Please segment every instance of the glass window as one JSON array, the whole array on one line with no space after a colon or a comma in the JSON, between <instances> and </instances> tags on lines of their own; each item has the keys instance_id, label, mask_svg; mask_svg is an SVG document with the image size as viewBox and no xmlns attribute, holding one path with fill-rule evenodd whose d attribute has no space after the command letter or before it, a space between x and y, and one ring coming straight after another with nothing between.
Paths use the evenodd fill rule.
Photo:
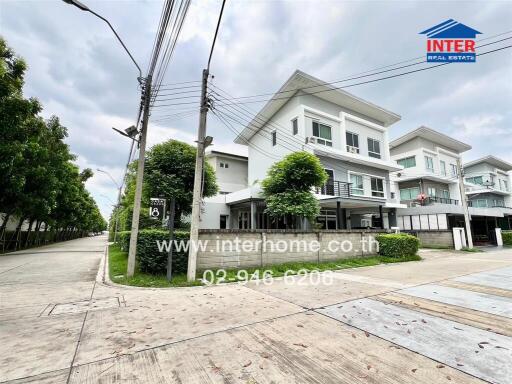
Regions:
<instances>
[{"instance_id":1,"label":"glass window","mask_svg":"<svg viewBox=\"0 0 512 384\"><path fill-rule=\"evenodd\" d=\"M451 174L452 176L456 176L458 174L457 172L457 168L455 164L450 164Z\"/></svg>"},{"instance_id":2,"label":"glass window","mask_svg":"<svg viewBox=\"0 0 512 384\"><path fill-rule=\"evenodd\" d=\"M384 197L383 179L371 177L371 186L372 196L377 197Z\"/></svg>"},{"instance_id":3,"label":"glass window","mask_svg":"<svg viewBox=\"0 0 512 384\"><path fill-rule=\"evenodd\" d=\"M405 168L415 167L416 165L415 156L410 156L412 157L409 157L397 160L397 163Z\"/></svg>"},{"instance_id":4,"label":"glass window","mask_svg":"<svg viewBox=\"0 0 512 384\"><path fill-rule=\"evenodd\" d=\"M502 207L506 206L504 204L504 200L494 200L493 202L493 206L498 207Z\"/></svg>"},{"instance_id":5,"label":"glass window","mask_svg":"<svg viewBox=\"0 0 512 384\"><path fill-rule=\"evenodd\" d=\"M441 174L444 176L446 176L446 165L445 161L441 160L440 162Z\"/></svg>"},{"instance_id":6,"label":"glass window","mask_svg":"<svg viewBox=\"0 0 512 384\"><path fill-rule=\"evenodd\" d=\"M503 190L505 191L509 191L508 186L508 182L505 180L503 180Z\"/></svg>"},{"instance_id":7,"label":"glass window","mask_svg":"<svg viewBox=\"0 0 512 384\"><path fill-rule=\"evenodd\" d=\"M434 172L434 167L433 158L429 156L425 156L425 164L426 170L430 172Z\"/></svg>"},{"instance_id":8,"label":"glass window","mask_svg":"<svg viewBox=\"0 0 512 384\"><path fill-rule=\"evenodd\" d=\"M332 147L332 142L331 127L327 125L316 122L313 122L313 136L317 138L318 145L319 144L324 145Z\"/></svg>"},{"instance_id":9,"label":"glass window","mask_svg":"<svg viewBox=\"0 0 512 384\"><path fill-rule=\"evenodd\" d=\"M226 229L227 227L227 220L228 216L226 215L220 215L220 229Z\"/></svg>"},{"instance_id":10,"label":"glass window","mask_svg":"<svg viewBox=\"0 0 512 384\"><path fill-rule=\"evenodd\" d=\"M484 208L488 207L488 201L485 199L477 199L476 202L476 207L480 207Z\"/></svg>"},{"instance_id":11,"label":"glass window","mask_svg":"<svg viewBox=\"0 0 512 384\"><path fill-rule=\"evenodd\" d=\"M272 146L276 146L277 142L277 132L275 131L274 130L271 134L272 142Z\"/></svg>"},{"instance_id":12,"label":"glass window","mask_svg":"<svg viewBox=\"0 0 512 384\"><path fill-rule=\"evenodd\" d=\"M350 174L351 190L352 194L355 195L364 195L363 179L362 175L354 174Z\"/></svg>"},{"instance_id":13,"label":"glass window","mask_svg":"<svg viewBox=\"0 0 512 384\"><path fill-rule=\"evenodd\" d=\"M354 153L359 153L359 147L358 134L350 132L346 132L346 146L347 152Z\"/></svg>"},{"instance_id":14,"label":"glass window","mask_svg":"<svg viewBox=\"0 0 512 384\"><path fill-rule=\"evenodd\" d=\"M442 197L448 199L450 198L450 195L449 190L442 190Z\"/></svg>"},{"instance_id":15,"label":"glass window","mask_svg":"<svg viewBox=\"0 0 512 384\"><path fill-rule=\"evenodd\" d=\"M466 181L473 184L479 185L483 185L483 180L482 176L478 176L474 177L466 178Z\"/></svg>"},{"instance_id":16,"label":"glass window","mask_svg":"<svg viewBox=\"0 0 512 384\"><path fill-rule=\"evenodd\" d=\"M292 129L293 135L296 135L298 132L298 121L297 119L293 119L292 122Z\"/></svg>"},{"instance_id":17,"label":"glass window","mask_svg":"<svg viewBox=\"0 0 512 384\"><path fill-rule=\"evenodd\" d=\"M433 197L437 196L436 195L436 191L435 187L427 187L427 192L428 196Z\"/></svg>"},{"instance_id":18,"label":"glass window","mask_svg":"<svg viewBox=\"0 0 512 384\"><path fill-rule=\"evenodd\" d=\"M412 188L408 188L400 189L400 199L403 200L415 200L419 194L421 192L420 191L419 187L410 187Z\"/></svg>"},{"instance_id":19,"label":"glass window","mask_svg":"<svg viewBox=\"0 0 512 384\"><path fill-rule=\"evenodd\" d=\"M370 138L367 139L368 143L368 156L381 159L380 146L380 142L377 140Z\"/></svg>"}]
</instances>

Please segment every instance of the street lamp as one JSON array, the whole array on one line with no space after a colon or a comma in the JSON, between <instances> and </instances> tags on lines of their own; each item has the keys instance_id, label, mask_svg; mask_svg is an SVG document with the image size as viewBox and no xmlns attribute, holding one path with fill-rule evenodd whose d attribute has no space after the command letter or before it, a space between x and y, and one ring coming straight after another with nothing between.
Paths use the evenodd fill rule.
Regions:
<instances>
[{"instance_id":1,"label":"street lamp","mask_svg":"<svg viewBox=\"0 0 512 384\"><path fill-rule=\"evenodd\" d=\"M142 79L142 72L140 67L135 60L115 30L111 24L107 19L93 11L88 7L79 1L77 0L62 0L65 2L78 8L83 11L89 12L104 21L110 28L133 62L139 71L139 75L138 79L140 83Z\"/></svg>"},{"instance_id":2,"label":"street lamp","mask_svg":"<svg viewBox=\"0 0 512 384\"><path fill-rule=\"evenodd\" d=\"M151 92L152 74L148 74L146 78L142 78L142 72L139 66L121 39L108 20L88 8L88 7L77 0L62 0L76 7L83 11L89 12L106 22L129 56L137 68L139 73L138 81L142 88L141 106L137 120L137 127L142 114L142 124L138 142L139 146L139 160L137 164L137 169L134 200L131 232L127 268L127 276L130 277L134 275L135 267L135 256L136 252L140 212L141 207L142 189L145 158L145 153L149 115ZM134 144L135 140L132 140L132 151ZM124 175L126 179L127 168Z\"/></svg>"},{"instance_id":3,"label":"street lamp","mask_svg":"<svg viewBox=\"0 0 512 384\"><path fill-rule=\"evenodd\" d=\"M124 132L119 129L112 127L113 130L123 136L130 138L130 139L138 142L139 141L135 138L139 133L138 129L134 126L133 125L124 130Z\"/></svg>"}]
</instances>

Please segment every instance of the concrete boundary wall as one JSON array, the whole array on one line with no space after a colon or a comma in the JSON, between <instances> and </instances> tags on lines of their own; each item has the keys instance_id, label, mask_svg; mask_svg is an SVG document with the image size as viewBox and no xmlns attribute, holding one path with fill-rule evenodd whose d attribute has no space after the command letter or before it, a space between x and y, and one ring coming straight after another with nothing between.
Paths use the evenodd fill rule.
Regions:
<instances>
[{"instance_id":1,"label":"concrete boundary wall","mask_svg":"<svg viewBox=\"0 0 512 384\"><path fill-rule=\"evenodd\" d=\"M348 258L363 257L376 254L377 250L375 237L380 233L387 233L383 230L337 230L315 231L285 230L249 230L228 229L224 230L200 230L199 238L204 247L198 251L198 269L223 268L227 269L251 267L260 267L288 262L318 262Z\"/></svg>"},{"instance_id":2,"label":"concrete boundary wall","mask_svg":"<svg viewBox=\"0 0 512 384\"><path fill-rule=\"evenodd\" d=\"M419 231L403 231L403 233L408 233L417 237L420 241L420 247L443 247L454 248L454 244L453 233L451 230L423 230Z\"/></svg>"}]
</instances>

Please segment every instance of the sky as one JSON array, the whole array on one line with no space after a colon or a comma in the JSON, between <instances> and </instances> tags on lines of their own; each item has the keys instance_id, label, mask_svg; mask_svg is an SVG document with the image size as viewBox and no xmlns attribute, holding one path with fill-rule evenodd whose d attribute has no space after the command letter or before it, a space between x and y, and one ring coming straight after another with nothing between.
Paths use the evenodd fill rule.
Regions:
<instances>
[{"instance_id":1,"label":"sky","mask_svg":"<svg viewBox=\"0 0 512 384\"><path fill-rule=\"evenodd\" d=\"M424 55L426 43L421 31L451 18L482 32L481 39L510 31L511 33L485 41L481 44L512 36L512 1L270 1L228 0L226 6L210 70L215 85L234 96L242 96L275 92L297 68L325 81L334 81L377 68ZM135 123L140 96L137 80L138 72L105 23L89 14L58 0L2 0L0 7L0 34L29 65L24 91L25 97L37 97L43 104L45 118L56 114L69 131L68 143L81 168L101 169L111 174L117 183L121 182L130 147L130 141L114 132L111 127L123 129ZM475 64L455 64L396 78L349 88L349 92L400 115L403 119L390 127L390 139L395 138L423 124L472 145L474 149L462 155L465 162L490 154L512 163L512 49L476 58ZM193 0L181 35L163 82L169 84L199 80L207 60L222 0ZM161 0L81 0L113 24L145 73L147 68L163 4ZM194 143L199 115L192 112L163 119L167 115L199 108L196 104L153 107L148 133L149 147L172 138ZM117 197L116 187L107 175L98 171L85 185L96 200L104 216L108 216ZM214 137L214 150L246 154L246 148L233 143L235 135L210 114L208 120L208 134ZM180 90L194 90L181 102L195 103L195 87ZM481 50L512 44L512 38ZM256 113L262 104L247 104L247 108ZM171 88L187 86L182 84L167 86Z\"/></svg>"}]
</instances>

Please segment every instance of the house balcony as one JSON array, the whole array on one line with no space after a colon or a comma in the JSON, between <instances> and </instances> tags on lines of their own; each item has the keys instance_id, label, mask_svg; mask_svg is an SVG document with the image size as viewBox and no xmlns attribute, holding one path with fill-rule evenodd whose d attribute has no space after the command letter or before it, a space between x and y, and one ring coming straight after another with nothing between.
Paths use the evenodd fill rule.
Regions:
<instances>
[{"instance_id":1,"label":"house balcony","mask_svg":"<svg viewBox=\"0 0 512 384\"><path fill-rule=\"evenodd\" d=\"M348 198L352 196L351 189L351 183L340 181L335 180L327 182L324 186L315 188L315 193L319 195L333 196L337 197Z\"/></svg>"},{"instance_id":2,"label":"house balcony","mask_svg":"<svg viewBox=\"0 0 512 384\"><path fill-rule=\"evenodd\" d=\"M426 204L436 204L434 203L442 204L459 205L459 200L447 198L433 196L429 196L425 201L428 203Z\"/></svg>"}]
</instances>

